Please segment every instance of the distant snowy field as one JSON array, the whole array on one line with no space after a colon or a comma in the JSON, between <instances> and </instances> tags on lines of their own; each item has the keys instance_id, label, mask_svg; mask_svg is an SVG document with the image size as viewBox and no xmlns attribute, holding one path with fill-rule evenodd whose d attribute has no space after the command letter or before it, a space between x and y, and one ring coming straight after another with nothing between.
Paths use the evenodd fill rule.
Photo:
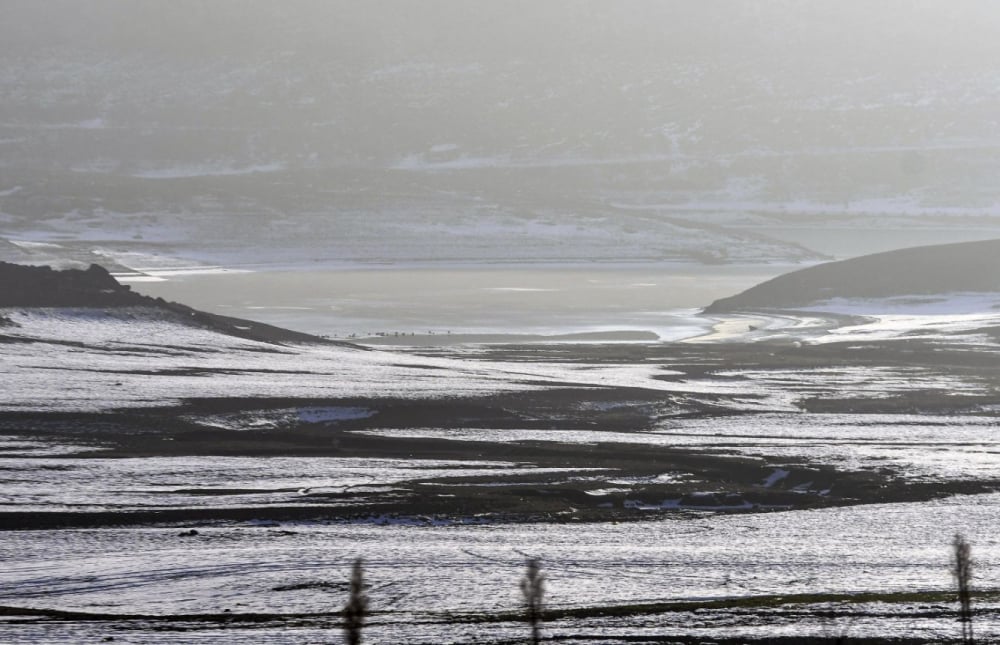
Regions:
<instances>
[{"instance_id":1,"label":"distant snowy field","mask_svg":"<svg viewBox=\"0 0 1000 645\"><path fill-rule=\"evenodd\" d=\"M12 341L3 345L4 359L0 372L5 388L0 410L105 410L120 407L140 407L170 404L189 397L225 397L239 391L242 396L307 398L394 397L446 398L533 389L540 387L591 386L639 387L668 390L669 384L650 378L658 372L656 366L619 367L488 363L421 357L393 352L371 351L335 346L277 346L239 339L190 325L158 310L138 308L121 310L43 310L2 312L18 326L4 328L3 332ZM52 387L54 374L59 376L59 387Z\"/></svg>"},{"instance_id":2,"label":"distant snowy field","mask_svg":"<svg viewBox=\"0 0 1000 645\"><path fill-rule=\"evenodd\" d=\"M966 383L918 367L898 373L848 367L793 371L784 378L779 372L717 372L714 378L688 382L672 382L656 378L670 373L657 365L599 365L528 362L511 363L419 356L407 353L320 345L277 346L228 336L190 324L176 314L140 307L116 310L75 309L0 310L15 325L3 327L5 359L0 368L6 391L0 410L104 410L120 407L143 407L170 404L186 398L228 396L236 390L246 397L305 398L397 397L446 398L542 388L577 387L629 387L683 393L709 392L728 396L755 411L793 409L794 397L835 384L841 391L863 396L872 383L883 394L938 386L973 391L979 387L974 379ZM892 319L890 327L882 321L834 329L820 316L799 328L784 321L781 329L749 330L718 337L690 328L691 342L758 340L806 342L873 338L872 334L857 332L872 324L887 333L875 337L898 338L919 332L923 338L938 336L959 341L970 333L967 343L982 341L979 327L1000 321L999 314L966 315L925 318L915 315ZM61 387L51 387L55 373ZM796 320L786 315L780 321Z\"/></svg>"}]
</instances>

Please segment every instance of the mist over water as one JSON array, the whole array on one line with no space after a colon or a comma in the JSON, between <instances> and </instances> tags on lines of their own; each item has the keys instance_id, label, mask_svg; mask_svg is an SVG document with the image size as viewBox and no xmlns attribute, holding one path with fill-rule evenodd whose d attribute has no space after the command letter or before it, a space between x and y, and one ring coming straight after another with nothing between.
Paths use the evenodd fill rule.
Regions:
<instances>
[{"instance_id":1,"label":"mist over water","mask_svg":"<svg viewBox=\"0 0 1000 645\"><path fill-rule=\"evenodd\" d=\"M706 329L709 321L695 319L695 313L716 299L749 287L772 275L757 267L673 268L519 268L436 268L274 272L207 275L174 278L168 281L135 284L136 290L234 316L248 318L316 334L338 336L387 334L559 334L626 330L651 332L665 339L690 335Z\"/></svg>"}]
</instances>

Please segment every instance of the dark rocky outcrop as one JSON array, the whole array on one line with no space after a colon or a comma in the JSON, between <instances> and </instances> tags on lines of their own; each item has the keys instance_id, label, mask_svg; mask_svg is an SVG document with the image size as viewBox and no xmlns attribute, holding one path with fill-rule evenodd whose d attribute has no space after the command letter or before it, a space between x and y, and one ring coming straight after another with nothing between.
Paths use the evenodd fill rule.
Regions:
<instances>
[{"instance_id":1,"label":"dark rocky outcrop","mask_svg":"<svg viewBox=\"0 0 1000 645\"><path fill-rule=\"evenodd\" d=\"M734 296L717 300L703 311L708 314L752 310L794 309L832 298L881 298L905 295L929 295L959 292L1000 292L1000 240L983 241L909 248L818 265L779 276Z\"/></svg>"},{"instance_id":2,"label":"dark rocky outcrop","mask_svg":"<svg viewBox=\"0 0 1000 645\"><path fill-rule=\"evenodd\" d=\"M133 293L128 286L122 285L101 266L93 264L86 270L73 269L57 271L45 266L27 266L0 262L0 307L94 307L127 306L145 304L145 298Z\"/></svg>"},{"instance_id":3,"label":"dark rocky outcrop","mask_svg":"<svg viewBox=\"0 0 1000 645\"><path fill-rule=\"evenodd\" d=\"M87 269L54 270L46 266L29 266L0 262L0 308L92 308L151 307L176 316L187 324L197 325L233 336L271 343L332 343L325 339L252 321L222 316L197 310L184 305L146 296L133 292L129 286L120 284L104 267L94 264ZM12 323L8 318L0 316L0 325Z\"/></svg>"}]
</instances>

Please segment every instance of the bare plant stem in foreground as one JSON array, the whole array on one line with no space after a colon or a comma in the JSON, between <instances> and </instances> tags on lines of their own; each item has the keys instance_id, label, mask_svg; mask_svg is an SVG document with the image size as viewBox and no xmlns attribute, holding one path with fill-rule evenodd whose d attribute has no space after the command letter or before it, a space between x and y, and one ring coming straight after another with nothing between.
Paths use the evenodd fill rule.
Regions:
<instances>
[{"instance_id":1,"label":"bare plant stem in foreground","mask_svg":"<svg viewBox=\"0 0 1000 645\"><path fill-rule=\"evenodd\" d=\"M532 633L530 642L534 645L540 644L540 630L544 591L544 576L540 571L540 565L538 559L529 559L527 566L527 571L521 582L521 590L525 600L527 617Z\"/></svg>"},{"instance_id":2,"label":"bare plant stem in foreground","mask_svg":"<svg viewBox=\"0 0 1000 645\"><path fill-rule=\"evenodd\" d=\"M361 641L361 634L368 606L368 598L364 591L362 560L358 558L353 565L351 576L348 602L343 611L345 639L349 645L359 645Z\"/></svg>"},{"instance_id":3,"label":"bare plant stem in foreground","mask_svg":"<svg viewBox=\"0 0 1000 645\"><path fill-rule=\"evenodd\" d=\"M956 580L960 608L959 616L962 627L962 643L970 645L974 643L971 601L971 592L972 562L970 545L961 534L956 534L953 541L954 559L952 572Z\"/></svg>"}]
</instances>

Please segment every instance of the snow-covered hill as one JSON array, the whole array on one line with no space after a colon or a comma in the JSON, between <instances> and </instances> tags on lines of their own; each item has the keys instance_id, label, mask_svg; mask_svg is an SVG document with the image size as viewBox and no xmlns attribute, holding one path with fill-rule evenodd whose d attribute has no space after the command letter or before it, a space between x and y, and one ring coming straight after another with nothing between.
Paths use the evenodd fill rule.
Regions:
<instances>
[{"instance_id":1,"label":"snow-covered hill","mask_svg":"<svg viewBox=\"0 0 1000 645\"><path fill-rule=\"evenodd\" d=\"M718 300L705 309L707 313L785 309L799 309L834 299L895 299L913 297L916 305L923 305L929 296L938 297L958 293L1000 293L1000 239L988 241L915 247L813 266L779 276L736 295Z\"/></svg>"}]
</instances>

